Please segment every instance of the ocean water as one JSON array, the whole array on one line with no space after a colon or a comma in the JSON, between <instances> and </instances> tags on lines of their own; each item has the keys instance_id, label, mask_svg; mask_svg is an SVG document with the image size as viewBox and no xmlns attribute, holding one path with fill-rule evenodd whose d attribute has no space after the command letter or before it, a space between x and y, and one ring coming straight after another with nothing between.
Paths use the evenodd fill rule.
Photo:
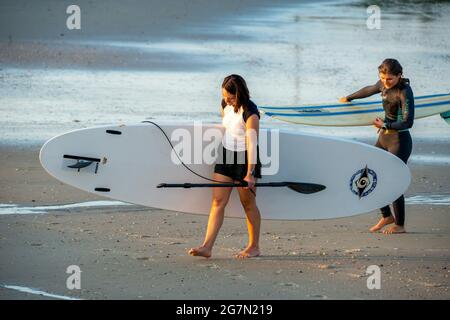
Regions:
<instances>
[{"instance_id":1,"label":"ocean water","mask_svg":"<svg viewBox=\"0 0 450 320\"><path fill-rule=\"evenodd\" d=\"M116 209L130 211L141 211L150 210L146 207L127 203L120 201L105 200L101 201L91 201L78 203L58 205L35 206L31 206L16 204L4 204L0 203L0 215L19 215L38 214L36 215L55 213L69 213L88 212L88 210L93 209L112 210ZM446 194L420 194L408 197L405 200L407 205L435 205L450 206L450 195ZM121 209L125 206L125 209Z\"/></svg>"},{"instance_id":2,"label":"ocean water","mask_svg":"<svg viewBox=\"0 0 450 320\"><path fill-rule=\"evenodd\" d=\"M37 295L48 298L63 300L80 300L82 299L72 297L54 294L43 291L38 289L21 286L13 285L8 285L0 284L0 288L1 287L8 289L26 293L31 294Z\"/></svg>"},{"instance_id":3,"label":"ocean water","mask_svg":"<svg viewBox=\"0 0 450 320\"><path fill-rule=\"evenodd\" d=\"M180 19L180 27L164 31L162 37L156 32L142 36L127 25L122 26L127 34L97 36L91 32L77 38L52 39L40 37L38 33L27 39L2 39L0 45L0 142L6 144L41 143L54 136L70 130L105 124L129 124L151 119L157 120L220 122L221 82L226 75L233 73L241 74L247 81L252 98L258 105L280 106L331 102L377 80L377 66L385 57L395 57L400 61L416 95L450 92L450 3L446 1L430 3L426 1L374 1L381 9L381 30L369 30L366 24L368 3L363 1L307 2L285 2L252 10L243 10L242 14L219 15L218 10L211 10L209 20L186 25ZM377 136L374 127L314 127L285 123L263 116L261 126L350 138L368 138ZM450 127L438 116L416 121L412 134L414 139L450 142ZM377 100L379 96L368 99Z\"/></svg>"}]
</instances>

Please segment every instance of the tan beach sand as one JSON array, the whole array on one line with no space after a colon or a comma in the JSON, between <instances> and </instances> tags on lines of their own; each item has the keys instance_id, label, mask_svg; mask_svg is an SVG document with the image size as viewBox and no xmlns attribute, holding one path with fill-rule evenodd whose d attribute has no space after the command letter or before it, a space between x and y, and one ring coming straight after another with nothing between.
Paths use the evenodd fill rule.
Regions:
<instances>
[{"instance_id":1,"label":"tan beach sand","mask_svg":"<svg viewBox=\"0 0 450 320\"><path fill-rule=\"evenodd\" d=\"M243 261L232 258L246 243L247 237L244 219L226 219L211 259L195 258L186 254L190 247L198 245L203 239L207 216L185 214L135 206L97 209L78 209L53 212L42 215L0 215L0 285L14 285L33 288L50 293L86 299L449 299L450 251L450 211L448 206L407 205L407 234L396 235L371 234L366 230L379 219L375 212L350 218L321 221L263 221L261 244L263 257ZM60 183L51 177L40 167L37 148L2 146L0 150L0 203L31 205L73 203L101 199ZM432 166L410 165L414 179L407 196L419 193L448 194L450 177L448 166ZM66 268L71 265L78 265L81 270L81 290L67 290L66 285ZM369 265L378 265L381 270L381 289L368 290L366 270ZM40 299L46 298L0 287L0 299ZM443 151L446 145L433 145L436 152Z\"/></svg>"}]
</instances>

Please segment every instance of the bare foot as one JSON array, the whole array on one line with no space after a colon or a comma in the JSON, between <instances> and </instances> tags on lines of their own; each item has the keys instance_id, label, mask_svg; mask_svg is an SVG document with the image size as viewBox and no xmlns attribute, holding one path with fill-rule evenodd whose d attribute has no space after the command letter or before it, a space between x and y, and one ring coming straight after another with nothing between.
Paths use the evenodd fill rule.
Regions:
<instances>
[{"instance_id":1,"label":"bare foot","mask_svg":"<svg viewBox=\"0 0 450 320\"><path fill-rule=\"evenodd\" d=\"M260 251L258 247L248 247L236 255L236 258L241 259L256 257L260 255Z\"/></svg>"},{"instance_id":2,"label":"bare foot","mask_svg":"<svg viewBox=\"0 0 450 320\"><path fill-rule=\"evenodd\" d=\"M389 224L391 224L395 222L394 218L391 216L384 218L383 216L378 223L370 229L370 232L375 232L380 230L385 226Z\"/></svg>"},{"instance_id":3,"label":"bare foot","mask_svg":"<svg viewBox=\"0 0 450 320\"><path fill-rule=\"evenodd\" d=\"M404 227L402 226L395 225L382 232L385 234L391 234L406 233L406 231Z\"/></svg>"},{"instance_id":4,"label":"bare foot","mask_svg":"<svg viewBox=\"0 0 450 320\"><path fill-rule=\"evenodd\" d=\"M202 246L195 248L191 248L188 252L190 255L195 256L201 256L207 258L211 257L211 253L212 251L210 248Z\"/></svg>"}]
</instances>

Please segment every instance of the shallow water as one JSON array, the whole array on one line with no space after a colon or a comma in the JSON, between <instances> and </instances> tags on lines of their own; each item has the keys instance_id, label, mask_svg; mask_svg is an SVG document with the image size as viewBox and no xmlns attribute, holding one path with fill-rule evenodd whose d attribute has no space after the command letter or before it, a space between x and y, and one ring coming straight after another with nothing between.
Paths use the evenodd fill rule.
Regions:
<instances>
[{"instance_id":1,"label":"shallow water","mask_svg":"<svg viewBox=\"0 0 450 320\"><path fill-rule=\"evenodd\" d=\"M50 298L65 300L82 300L80 299L66 296L53 294L37 289L22 286L12 285L0 285L0 287L6 288L7 289L14 290L25 293L37 295Z\"/></svg>"},{"instance_id":2,"label":"shallow water","mask_svg":"<svg viewBox=\"0 0 450 320\"><path fill-rule=\"evenodd\" d=\"M84 209L95 208L109 208L121 206L133 206L133 205L119 201L90 201L88 202L77 203L71 204L59 205L37 206L25 206L17 204L0 204L0 215L5 215L16 214L20 215L27 214L44 214L49 213L53 211L62 212L79 211Z\"/></svg>"},{"instance_id":3,"label":"shallow water","mask_svg":"<svg viewBox=\"0 0 450 320\"><path fill-rule=\"evenodd\" d=\"M442 166L450 165L450 155L432 154L425 155L419 154L415 155L412 155L409 159L408 163L426 164L439 165L444 165Z\"/></svg>"},{"instance_id":4,"label":"shallow water","mask_svg":"<svg viewBox=\"0 0 450 320\"><path fill-rule=\"evenodd\" d=\"M450 195L417 195L405 199L407 205L439 205L450 206Z\"/></svg>"},{"instance_id":5,"label":"shallow water","mask_svg":"<svg viewBox=\"0 0 450 320\"><path fill-rule=\"evenodd\" d=\"M54 212L65 212L70 213L83 212L87 209L91 209L110 210L118 207L127 206L126 211L132 211L149 210L149 208L144 207L118 201L92 201L88 202L60 205L36 206L26 206L18 204L0 204L0 215L9 215L16 214L20 215L35 214L46 214ZM422 194L409 197L405 199L407 205L441 205L450 206L450 195L446 194L435 195L429 194Z\"/></svg>"},{"instance_id":6,"label":"shallow water","mask_svg":"<svg viewBox=\"0 0 450 320\"><path fill-rule=\"evenodd\" d=\"M144 120L201 120L207 122L219 122L220 86L223 77L231 73L239 73L246 78L253 100L259 105L289 105L330 102L377 80L376 66L386 57L397 57L404 66L405 76L409 78L416 95L450 92L450 72L450 3L446 1L430 4L414 1L407 3L379 1L375 3L381 6L381 30L369 30L366 25L367 15L367 3L359 1L340 2L287 2L238 15L222 16L215 24L212 18L202 24L198 22L176 31L166 30L164 38L154 34L142 36L131 33L128 41L123 35L112 38L99 37L92 34L74 39L55 40L35 38L16 42L0 42L0 142L9 144L42 142L58 134L74 129L106 124L135 123ZM265 117L261 125L342 137L368 138L377 135L373 127L312 127L285 123ZM413 138L450 142L450 127L438 116L416 121L412 132ZM226 31L227 37L217 35L224 32L224 18L227 22ZM219 13L212 11L211 16Z\"/></svg>"}]
</instances>

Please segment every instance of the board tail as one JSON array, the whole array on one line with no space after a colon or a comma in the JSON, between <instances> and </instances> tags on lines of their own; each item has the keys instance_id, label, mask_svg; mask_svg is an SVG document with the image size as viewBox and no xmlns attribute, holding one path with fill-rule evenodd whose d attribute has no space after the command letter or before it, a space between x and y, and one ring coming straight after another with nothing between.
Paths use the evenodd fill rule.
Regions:
<instances>
[{"instance_id":1,"label":"board tail","mask_svg":"<svg viewBox=\"0 0 450 320\"><path fill-rule=\"evenodd\" d=\"M446 122L446 123L450 125L450 110L448 111L440 114L440 115Z\"/></svg>"}]
</instances>

